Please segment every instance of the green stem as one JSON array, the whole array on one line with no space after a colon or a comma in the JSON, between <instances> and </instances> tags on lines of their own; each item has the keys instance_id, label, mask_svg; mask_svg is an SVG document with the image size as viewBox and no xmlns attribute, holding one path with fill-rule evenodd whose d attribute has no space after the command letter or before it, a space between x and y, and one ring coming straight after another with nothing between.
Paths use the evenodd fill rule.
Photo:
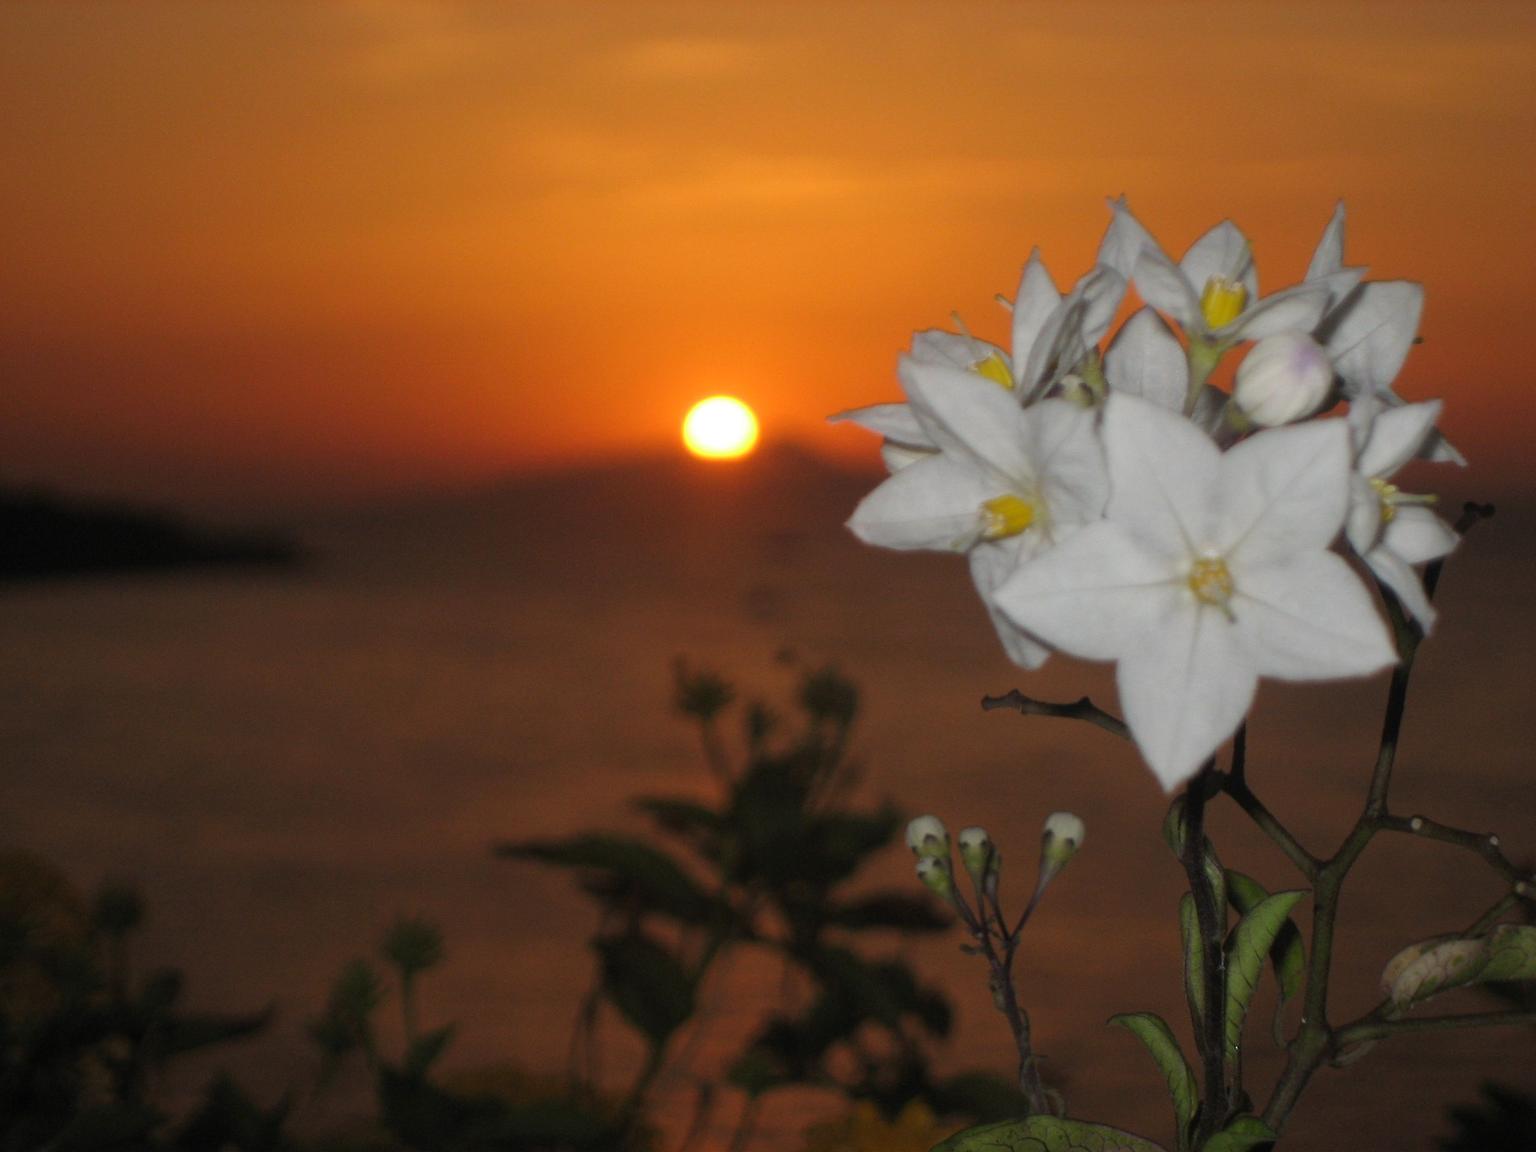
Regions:
<instances>
[{"instance_id":1,"label":"green stem","mask_svg":"<svg viewBox=\"0 0 1536 1152\"><path fill-rule=\"evenodd\" d=\"M1336 1035L1336 1046L1341 1049L1360 1043L1398 1035L1483 1027L1536 1024L1536 1010L1518 1011L1507 1011L1392 1020L1370 1021L1341 1028Z\"/></svg>"},{"instance_id":2,"label":"green stem","mask_svg":"<svg viewBox=\"0 0 1536 1152\"><path fill-rule=\"evenodd\" d=\"M1090 723L1124 739L1130 739L1129 730L1123 721L1095 705L1085 696L1076 701L1059 703L1036 700L1015 689L1001 696L985 696L981 703L983 710L1012 709L1026 716L1035 715L1075 719Z\"/></svg>"},{"instance_id":3,"label":"green stem","mask_svg":"<svg viewBox=\"0 0 1536 1152\"><path fill-rule=\"evenodd\" d=\"M1213 884L1204 865L1205 846L1204 815L1207 788L1214 778L1214 761L1210 761L1189 784L1184 795L1185 840L1183 862L1191 893L1194 897L1202 947L1205 1009L1202 1025L1201 1047L1204 1071L1203 1101L1196 1147L1203 1145L1225 1123L1227 1106L1225 1078L1225 1030L1224 909L1218 908Z\"/></svg>"}]
</instances>

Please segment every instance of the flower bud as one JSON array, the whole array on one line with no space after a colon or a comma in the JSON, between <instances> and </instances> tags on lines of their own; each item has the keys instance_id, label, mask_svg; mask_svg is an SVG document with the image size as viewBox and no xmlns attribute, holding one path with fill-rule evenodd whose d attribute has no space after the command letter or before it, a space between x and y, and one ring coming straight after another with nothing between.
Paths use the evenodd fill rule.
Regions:
<instances>
[{"instance_id":1,"label":"flower bud","mask_svg":"<svg viewBox=\"0 0 1536 1152\"><path fill-rule=\"evenodd\" d=\"M958 832L957 841L960 855L967 872L977 884L981 884L994 856L994 846L986 829L979 827L968 827Z\"/></svg>"},{"instance_id":2,"label":"flower bud","mask_svg":"<svg viewBox=\"0 0 1536 1152\"><path fill-rule=\"evenodd\" d=\"M1232 400L1251 423L1266 427L1281 426L1309 415L1318 409L1331 390L1334 376L1333 366L1324 348L1305 333L1290 331L1267 336L1254 345L1238 368Z\"/></svg>"},{"instance_id":3,"label":"flower bud","mask_svg":"<svg viewBox=\"0 0 1536 1152\"><path fill-rule=\"evenodd\" d=\"M921 856L916 865L916 874L923 884L936 894L947 899L953 896L953 884L950 865L947 857Z\"/></svg>"},{"instance_id":4,"label":"flower bud","mask_svg":"<svg viewBox=\"0 0 1536 1152\"><path fill-rule=\"evenodd\" d=\"M931 815L922 815L909 822L906 833L906 841L910 850L920 857L930 857L947 856L950 845L947 829L941 820Z\"/></svg>"},{"instance_id":5,"label":"flower bud","mask_svg":"<svg viewBox=\"0 0 1536 1152\"><path fill-rule=\"evenodd\" d=\"M1042 884L1062 869L1081 846L1085 838L1085 824L1080 818L1070 812L1057 812L1051 814L1045 822L1042 834L1041 865L1041 876Z\"/></svg>"}]
</instances>

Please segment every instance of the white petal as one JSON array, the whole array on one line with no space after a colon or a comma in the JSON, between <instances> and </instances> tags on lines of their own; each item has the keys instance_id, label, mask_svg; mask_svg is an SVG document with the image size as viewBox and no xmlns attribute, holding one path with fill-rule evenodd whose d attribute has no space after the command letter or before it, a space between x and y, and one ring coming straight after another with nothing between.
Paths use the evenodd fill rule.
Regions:
<instances>
[{"instance_id":1,"label":"white petal","mask_svg":"<svg viewBox=\"0 0 1536 1152\"><path fill-rule=\"evenodd\" d=\"M1240 724L1252 701L1258 678L1235 639L1233 626L1214 608L1185 607L1161 631L1121 658L1117 671L1117 685L1126 720L1142 754L1167 792L1192 776Z\"/></svg>"},{"instance_id":2,"label":"white petal","mask_svg":"<svg viewBox=\"0 0 1536 1152\"><path fill-rule=\"evenodd\" d=\"M1203 291L1208 280L1218 277L1246 285L1250 300L1258 296L1258 285L1247 238L1230 220L1224 220L1195 241L1180 262L1180 269L1197 294Z\"/></svg>"},{"instance_id":3,"label":"white petal","mask_svg":"<svg viewBox=\"0 0 1536 1152\"><path fill-rule=\"evenodd\" d=\"M1442 401L1436 400L1384 410L1374 419L1357 463L1358 470L1367 477L1387 479L1414 456L1432 429L1442 407Z\"/></svg>"},{"instance_id":4,"label":"white petal","mask_svg":"<svg viewBox=\"0 0 1536 1152\"><path fill-rule=\"evenodd\" d=\"M1083 300L1082 339L1087 346L1096 346L1104 336L1117 313L1128 286L1126 279L1113 269L1095 266L1074 287L1074 292Z\"/></svg>"},{"instance_id":5,"label":"white petal","mask_svg":"<svg viewBox=\"0 0 1536 1152\"><path fill-rule=\"evenodd\" d=\"M1132 277L1138 258L1145 247L1162 251L1150 233L1131 212L1124 198L1110 201L1112 219L1097 253L1095 264L1113 269L1126 279Z\"/></svg>"},{"instance_id":6,"label":"white petal","mask_svg":"<svg viewBox=\"0 0 1536 1152\"><path fill-rule=\"evenodd\" d=\"M1460 538L1454 530L1426 507L1405 504L1395 507L1395 516L1385 525L1380 542L1408 563L1417 564L1439 559L1449 554L1459 544Z\"/></svg>"},{"instance_id":7,"label":"white petal","mask_svg":"<svg viewBox=\"0 0 1536 1152\"><path fill-rule=\"evenodd\" d=\"M918 461L934 456L936 450L906 447L888 439L880 446L881 458L889 473L894 473Z\"/></svg>"},{"instance_id":8,"label":"white petal","mask_svg":"<svg viewBox=\"0 0 1536 1152\"><path fill-rule=\"evenodd\" d=\"M1339 533L1349 507L1351 468L1349 437L1344 420L1321 420L1264 431L1231 448L1223 457L1214 495L1218 512L1216 531L1209 545L1233 563L1256 565L1275 563L1302 551L1327 547Z\"/></svg>"},{"instance_id":9,"label":"white petal","mask_svg":"<svg viewBox=\"0 0 1536 1152\"><path fill-rule=\"evenodd\" d=\"M1263 299L1251 306L1232 322L1214 331L1212 335L1226 339L1258 340L1267 336L1289 331L1309 333L1316 328L1327 306L1329 294L1325 284L1301 284L1292 286Z\"/></svg>"},{"instance_id":10,"label":"white petal","mask_svg":"<svg viewBox=\"0 0 1536 1152\"><path fill-rule=\"evenodd\" d=\"M1012 352L1016 383L1021 379L1025 364L1044 324L1060 302L1061 296L1040 257L1039 248L1034 248L1022 273L1012 312Z\"/></svg>"},{"instance_id":11,"label":"white petal","mask_svg":"<svg viewBox=\"0 0 1536 1152\"><path fill-rule=\"evenodd\" d=\"M1019 388L1028 403L1037 398L1065 373L1079 364L1088 351L1083 336L1083 323L1087 308L1080 291L1075 289L1058 306L1047 319L1030 350L1028 361L1019 377Z\"/></svg>"},{"instance_id":12,"label":"white petal","mask_svg":"<svg viewBox=\"0 0 1536 1152\"><path fill-rule=\"evenodd\" d=\"M859 503L847 526L866 543L896 549L962 550L974 543L981 523L981 504L1001 494L1002 489L981 471L947 455L935 455L915 462L891 475Z\"/></svg>"},{"instance_id":13,"label":"white petal","mask_svg":"<svg viewBox=\"0 0 1536 1152\"><path fill-rule=\"evenodd\" d=\"M1305 277L1307 281L1318 280L1342 269L1345 234L1345 205L1341 199L1336 205L1329 222L1312 257Z\"/></svg>"},{"instance_id":14,"label":"white petal","mask_svg":"<svg viewBox=\"0 0 1536 1152\"><path fill-rule=\"evenodd\" d=\"M1396 663L1399 655L1367 589L1342 558L1327 551L1301 553L1286 564L1252 569L1232 568L1236 591L1230 604L1241 641L1258 674L1290 680L1309 680L1368 675Z\"/></svg>"},{"instance_id":15,"label":"white petal","mask_svg":"<svg viewBox=\"0 0 1536 1152\"><path fill-rule=\"evenodd\" d=\"M972 577L1006 654L1013 663L1030 670L1041 667L1050 655L1050 649L1020 629L999 610L993 600L994 591L1018 568L1020 560L1020 545L1036 535L1032 532L1026 532L1020 536L997 542L983 542L971 550L969 558ZM1030 548L1031 553L1038 549Z\"/></svg>"},{"instance_id":16,"label":"white petal","mask_svg":"<svg viewBox=\"0 0 1536 1152\"><path fill-rule=\"evenodd\" d=\"M1133 314L1119 330L1106 355L1105 368L1110 385L1117 392L1142 398L1172 411L1182 411L1188 388L1188 361L1184 350L1170 328L1153 308L1145 307Z\"/></svg>"},{"instance_id":17,"label":"white petal","mask_svg":"<svg viewBox=\"0 0 1536 1152\"><path fill-rule=\"evenodd\" d=\"M1147 548L1183 562L1208 548L1213 529L1214 498L1221 454L1210 439L1182 416L1135 397L1111 395L1106 403L1103 432L1111 486L1107 515Z\"/></svg>"},{"instance_id":18,"label":"white petal","mask_svg":"<svg viewBox=\"0 0 1536 1152\"><path fill-rule=\"evenodd\" d=\"M1418 623L1422 631L1427 635L1432 629L1438 614L1425 593L1419 574L1407 563L1386 546L1377 546L1365 556L1366 563L1381 582L1394 593L1404 608Z\"/></svg>"},{"instance_id":19,"label":"white petal","mask_svg":"<svg viewBox=\"0 0 1536 1152\"><path fill-rule=\"evenodd\" d=\"M963 455L998 472L1019 488L1033 484L1034 472L1023 446L1023 412L1013 394L981 375L940 364L925 364L904 356L899 363L899 375L915 412L934 442L944 451Z\"/></svg>"},{"instance_id":20,"label":"white petal","mask_svg":"<svg viewBox=\"0 0 1536 1152\"><path fill-rule=\"evenodd\" d=\"M968 335L957 334L939 329L929 329L914 335L910 354L913 359L923 362L946 364L961 369L968 369L995 354L1007 359L1006 354L993 344Z\"/></svg>"},{"instance_id":21,"label":"white petal","mask_svg":"<svg viewBox=\"0 0 1536 1152\"><path fill-rule=\"evenodd\" d=\"M1052 535L1062 527L1088 524L1101 518L1110 487L1102 447L1097 433L1095 413L1062 399L1047 399L1026 410L1026 447L1037 473L1039 485L1048 507Z\"/></svg>"},{"instance_id":22,"label":"white petal","mask_svg":"<svg viewBox=\"0 0 1536 1152\"><path fill-rule=\"evenodd\" d=\"M993 601L1013 623L1055 648L1086 659L1111 660L1134 648L1176 610L1187 592L1168 561L1142 550L1114 524L1099 521L1021 566L994 592Z\"/></svg>"},{"instance_id":23,"label":"white petal","mask_svg":"<svg viewBox=\"0 0 1536 1152\"><path fill-rule=\"evenodd\" d=\"M1158 249L1144 249L1136 263L1133 274L1134 285L1144 302L1172 316L1188 331L1202 332L1206 329L1198 296L1183 273Z\"/></svg>"},{"instance_id":24,"label":"white petal","mask_svg":"<svg viewBox=\"0 0 1536 1152\"><path fill-rule=\"evenodd\" d=\"M1356 473L1351 479L1350 507L1346 517L1345 533L1350 546L1362 557L1374 547L1379 540L1381 525L1381 499L1365 478Z\"/></svg>"},{"instance_id":25,"label":"white petal","mask_svg":"<svg viewBox=\"0 0 1536 1152\"><path fill-rule=\"evenodd\" d=\"M869 406L840 412L828 417L829 422L848 422L904 445L915 447L934 448L933 443L908 404L890 403Z\"/></svg>"},{"instance_id":26,"label":"white petal","mask_svg":"<svg viewBox=\"0 0 1536 1152\"><path fill-rule=\"evenodd\" d=\"M1363 267L1341 269L1331 274L1314 279L1309 279L1308 283L1324 286L1328 294L1325 314L1331 311L1350 295L1363 280L1368 270Z\"/></svg>"},{"instance_id":27,"label":"white petal","mask_svg":"<svg viewBox=\"0 0 1536 1152\"><path fill-rule=\"evenodd\" d=\"M1379 392L1391 384L1400 370L1418 329L1423 300L1422 286L1402 280L1364 283L1330 315L1319 336L1327 348L1340 375L1357 390Z\"/></svg>"}]
</instances>

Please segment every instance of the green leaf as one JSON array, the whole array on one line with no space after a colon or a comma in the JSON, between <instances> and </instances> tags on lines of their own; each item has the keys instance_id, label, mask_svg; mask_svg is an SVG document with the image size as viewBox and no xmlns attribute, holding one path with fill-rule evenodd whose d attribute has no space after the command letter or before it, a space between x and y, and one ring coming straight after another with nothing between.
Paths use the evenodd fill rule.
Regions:
<instances>
[{"instance_id":1,"label":"green leaf","mask_svg":"<svg viewBox=\"0 0 1536 1152\"><path fill-rule=\"evenodd\" d=\"M964 1130L935 1146L932 1152L1166 1152L1161 1147L1149 1141L1114 1128L1067 1119L1036 1115L1023 1120L1009 1120Z\"/></svg>"},{"instance_id":2,"label":"green leaf","mask_svg":"<svg viewBox=\"0 0 1536 1152\"><path fill-rule=\"evenodd\" d=\"M654 1043L660 1045L693 1014L695 988L684 966L666 949L649 938L637 933L597 940L594 947L599 951L604 991L626 1019Z\"/></svg>"},{"instance_id":3,"label":"green leaf","mask_svg":"<svg viewBox=\"0 0 1536 1152\"><path fill-rule=\"evenodd\" d=\"M1403 949L1390 960L1383 973L1381 986L1399 1008L1409 1007L1447 989L1465 985L1476 979L1490 958L1488 938L1446 936L1419 942Z\"/></svg>"},{"instance_id":4,"label":"green leaf","mask_svg":"<svg viewBox=\"0 0 1536 1152\"><path fill-rule=\"evenodd\" d=\"M494 853L505 858L534 860L587 873L590 882L587 887L611 904L641 906L641 910L667 916L687 924L712 924L724 911L669 855L640 840L605 834L583 834L560 840L508 842L497 845Z\"/></svg>"},{"instance_id":5,"label":"green leaf","mask_svg":"<svg viewBox=\"0 0 1536 1152\"><path fill-rule=\"evenodd\" d=\"M1480 983L1536 979L1536 926L1506 924L1494 929L1489 938L1489 960L1475 978Z\"/></svg>"},{"instance_id":6,"label":"green leaf","mask_svg":"<svg viewBox=\"0 0 1536 1152\"><path fill-rule=\"evenodd\" d=\"M1256 985L1260 970L1295 905L1308 893L1304 890L1292 890L1267 896L1245 914L1227 941L1225 1014L1227 1057L1232 1058L1240 1043L1243 1025Z\"/></svg>"},{"instance_id":7,"label":"green leaf","mask_svg":"<svg viewBox=\"0 0 1536 1152\"><path fill-rule=\"evenodd\" d=\"M1273 1024L1274 1039L1277 1045L1284 1046L1284 1010L1287 1003L1301 991L1305 976L1305 952L1302 934L1293 919L1287 919L1282 926L1270 951L1270 959L1274 970L1279 992ZM1270 894L1259 883L1243 873L1227 869L1227 897L1240 915L1247 915Z\"/></svg>"},{"instance_id":8,"label":"green leaf","mask_svg":"<svg viewBox=\"0 0 1536 1152\"><path fill-rule=\"evenodd\" d=\"M1190 1008L1197 1044L1203 1044L1203 1023L1205 1011L1204 952L1199 928L1197 908L1193 894L1185 893L1181 899L1179 912L1184 955L1184 975L1187 1000Z\"/></svg>"},{"instance_id":9,"label":"green leaf","mask_svg":"<svg viewBox=\"0 0 1536 1152\"><path fill-rule=\"evenodd\" d=\"M1118 1024L1128 1029L1144 1043L1165 1077L1171 1094L1179 1133L1185 1132L1198 1104L1198 1092L1193 1071L1183 1055L1178 1042L1168 1025L1156 1014L1144 1012L1117 1015L1110 1018L1110 1024Z\"/></svg>"},{"instance_id":10,"label":"green leaf","mask_svg":"<svg viewBox=\"0 0 1536 1152\"><path fill-rule=\"evenodd\" d=\"M1278 1134L1256 1117L1246 1115L1237 1117L1227 1128L1212 1137L1204 1146L1202 1152L1250 1152L1255 1149L1267 1148L1278 1139Z\"/></svg>"}]
</instances>

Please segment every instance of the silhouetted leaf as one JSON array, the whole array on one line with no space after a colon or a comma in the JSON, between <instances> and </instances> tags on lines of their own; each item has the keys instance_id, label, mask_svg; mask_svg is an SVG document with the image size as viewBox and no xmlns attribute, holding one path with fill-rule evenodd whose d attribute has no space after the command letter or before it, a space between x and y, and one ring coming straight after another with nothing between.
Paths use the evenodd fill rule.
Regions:
<instances>
[{"instance_id":1,"label":"silhouetted leaf","mask_svg":"<svg viewBox=\"0 0 1536 1152\"><path fill-rule=\"evenodd\" d=\"M607 834L583 834L561 840L509 842L498 845L494 851L502 857L534 860L587 873L597 882L590 889L615 902L633 901L641 910L667 916L686 924L712 924L723 911L670 856L643 841Z\"/></svg>"},{"instance_id":2,"label":"silhouetted leaf","mask_svg":"<svg viewBox=\"0 0 1536 1152\"><path fill-rule=\"evenodd\" d=\"M252 1036L266 1028L275 1014L270 1008L260 1012L242 1015L190 1014L171 1017L157 1026L154 1041L155 1054L163 1059Z\"/></svg>"},{"instance_id":3,"label":"silhouetted leaf","mask_svg":"<svg viewBox=\"0 0 1536 1152\"><path fill-rule=\"evenodd\" d=\"M896 892L880 892L845 902L828 905L824 921L827 925L856 930L892 930L907 933L930 933L944 931L953 926L953 918L926 896Z\"/></svg>"},{"instance_id":4,"label":"silhouetted leaf","mask_svg":"<svg viewBox=\"0 0 1536 1152\"><path fill-rule=\"evenodd\" d=\"M408 1074L424 1075L438 1059L451 1042L456 1032L456 1026L451 1024L422 1035L412 1044L406 1054L405 1069Z\"/></svg>"},{"instance_id":5,"label":"silhouetted leaf","mask_svg":"<svg viewBox=\"0 0 1536 1152\"><path fill-rule=\"evenodd\" d=\"M1014 1118L1028 1110L1028 1097L1018 1089L1016 1082L990 1073L968 1071L935 1083L929 1091L930 1101L935 1112L941 1115L970 1117L983 1124Z\"/></svg>"},{"instance_id":6,"label":"silhouetted leaf","mask_svg":"<svg viewBox=\"0 0 1536 1152\"><path fill-rule=\"evenodd\" d=\"M694 986L684 966L665 948L645 936L632 934L598 940L594 946L600 954L604 991L625 1017L655 1044L661 1044L692 1014L694 1007Z\"/></svg>"},{"instance_id":7,"label":"silhouetted leaf","mask_svg":"<svg viewBox=\"0 0 1536 1152\"><path fill-rule=\"evenodd\" d=\"M287 1096L270 1110L259 1107L228 1074L220 1073L209 1086L202 1102L175 1136L173 1146L179 1152L274 1152L289 1146L283 1132L292 1101Z\"/></svg>"},{"instance_id":8,"label":"silhouetted leaf","mask_svg":"<svg viewBox=\"0 0 1536 1152\"><path fill-rule=\"evenodd\" d=\"M1456 1130L1454 1135L1439 1142L1440 1152L1527 1152L1536 1147L1536 1097L1494 1083L1484 1083L1479 1087L1483 1101L1477 1105L1462 1105L1451 1108L1449 1113Z\"/></svg>"}]
</instances>

